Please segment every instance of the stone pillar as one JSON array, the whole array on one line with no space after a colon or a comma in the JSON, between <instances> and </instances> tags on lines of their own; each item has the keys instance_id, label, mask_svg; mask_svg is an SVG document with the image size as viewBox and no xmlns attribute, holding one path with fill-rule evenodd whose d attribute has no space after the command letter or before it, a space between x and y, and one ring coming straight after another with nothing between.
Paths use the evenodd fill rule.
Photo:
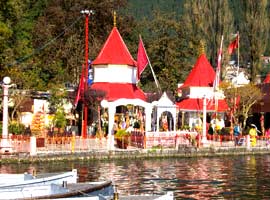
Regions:
<instances>
[{"instance_id":1,"label":"stone pillar","mask_svg":"<svg viewBox=\"0 0 270 200\"><path fill-rule=\"evenodd\" d=\"M145 107L146 120L145 121L146 125L145 123L145 131L148 132L146 131L151 131L151 121L152 107L150 106L146 106L148 107Z\"/></svg>"},{"instance_id":2,"label":"stone pillar","mask_svg":"<svg viewBox=\"0 0 270 200\"><path fill-rule=\"evenodd\" d=\"M112 104L110 104L108 108L109 121L108 124L108 131L107 148L109 150L113 150L114 148L114 132L113 128L114 122L114 117L116 110L116 106Z\"/></svg>"},{"instance_id":3,"label":"stone pillar","mask_svg":"<svg viewBox=\"0 0 270 200\"><path fill-rule=\"evenodd\" d=\"M37 155L36 139L36 137L35 136L31 136L30 139L30 156L34 156Z\"/></svg>"}]
</instances>

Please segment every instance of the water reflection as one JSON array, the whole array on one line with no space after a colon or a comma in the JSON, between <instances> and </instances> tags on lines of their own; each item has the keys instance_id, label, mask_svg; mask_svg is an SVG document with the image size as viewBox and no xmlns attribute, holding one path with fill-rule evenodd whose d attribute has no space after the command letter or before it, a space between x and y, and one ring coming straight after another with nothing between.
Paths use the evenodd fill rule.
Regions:
<instances>
[{"instance_id":1,"label":"water reflection","mask_svg":"<svg viewBox=\"0 0 270 200\"><path fill-rule=\"evenodd\" d=\"M73 168L77 168L79 172L79 182L109 179L113 180L118 187L119 194L136 194L141 193L156 194L160 194L167 191L173 191L177 199L270 199L270 155L265 155L261 156L232 156L213 158L164 159L130 160L125 160L109 162L94 161L88 162L73 162L47 163L29 165L23 164L18 165L13 164L0 166L0 173L22 173L27 171L31 173L35 169L37 173L70 171Z\"/></svg>"}]
</instances>

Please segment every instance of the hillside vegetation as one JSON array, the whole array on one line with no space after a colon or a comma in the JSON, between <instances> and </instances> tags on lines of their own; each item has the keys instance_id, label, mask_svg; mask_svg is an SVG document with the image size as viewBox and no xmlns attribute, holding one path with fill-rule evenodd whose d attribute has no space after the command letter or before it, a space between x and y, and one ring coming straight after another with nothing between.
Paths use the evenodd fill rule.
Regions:
<instances>
[{"instance_id":1,"label":"hillside vegetation","mask_svg":"<svg viewBox=\"0 0 270 200\"><path fill-rule=\"evenodd\" d=\"M95 14L89 18L89 58L93 60L101 49L113 26L113 11L117 11L117 26L132 55L136 59L139 34L142 36L150 61L163 90L175 92L178 82L183 82L190 71L199 54L200 44L204 43L205 52L213 67L216 67L217 54L222 34L224 37L223 66L230 60L237 58L237 54L228 55L227 48L230 42L234 39L232 35L239 31L240 35L240 65L245 66L250 65L250 77L253 82L258 74L264 75L267 71L261 61L261 55L269 54L269 1L265 0L254 1L250 0L207 0L203 1L167 0L95 0L91 1L75 0L6 0L0 2L0 69L2 77L9 75L19 88L38 90L45 90L62 87L65 83L78 84L80 73L84 59L84 16L79 12L86 8L95 10ZM145 91L156 91L149 66L142 74L140 85Z\"/></svg>"}]
</instances>

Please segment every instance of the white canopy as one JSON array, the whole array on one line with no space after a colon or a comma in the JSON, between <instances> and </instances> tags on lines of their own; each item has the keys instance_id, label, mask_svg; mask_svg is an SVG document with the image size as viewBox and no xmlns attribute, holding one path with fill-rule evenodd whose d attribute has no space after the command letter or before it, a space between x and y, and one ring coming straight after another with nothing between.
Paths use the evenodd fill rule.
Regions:
<instances>
[{"instance_id":1,"label":"white canopy","mask_svg":"<svg viewBox=\"0 0 270 200\"><path fill-rule=\"evenodd\" d=\"M157 125L156 130L159 130L159 119L161 116L163 112L168 112L172 114L173 120L173 129L175 132L176 128L176 112L177 108L175 104L169 99L165 91L158 101L154 101L152 104L153 107L156 107L157 111Z\"/></svg>"}]
</instances>

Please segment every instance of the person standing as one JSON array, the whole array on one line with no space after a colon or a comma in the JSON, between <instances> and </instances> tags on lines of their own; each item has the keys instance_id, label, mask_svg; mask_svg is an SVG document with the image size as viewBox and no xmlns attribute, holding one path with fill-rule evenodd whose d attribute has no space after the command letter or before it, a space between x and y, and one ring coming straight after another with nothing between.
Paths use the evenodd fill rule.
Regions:
<instances>
[{"instance_id":1,"label":"person standing","mask_svg":"<svg viewBox=\"0 0 270 200\"><path fill-rule=\"evenodd\" d=\"M235 144L236 147L238 144L239 138L241 133L241 129L239 123L236 122L234 127L233 132Z\"/></svg>"},{"instance_id":2,"label":"person standing","mask_svg":"<svg viewBox=\"0 0 270 200\"><path fill-rule=\"evenodd\" d=\"M256 146L256 142L257 130L256 125L252 124L251 123L251 127L249 131L251 145L252 147Z\"/></svg>"}]
</instances>

